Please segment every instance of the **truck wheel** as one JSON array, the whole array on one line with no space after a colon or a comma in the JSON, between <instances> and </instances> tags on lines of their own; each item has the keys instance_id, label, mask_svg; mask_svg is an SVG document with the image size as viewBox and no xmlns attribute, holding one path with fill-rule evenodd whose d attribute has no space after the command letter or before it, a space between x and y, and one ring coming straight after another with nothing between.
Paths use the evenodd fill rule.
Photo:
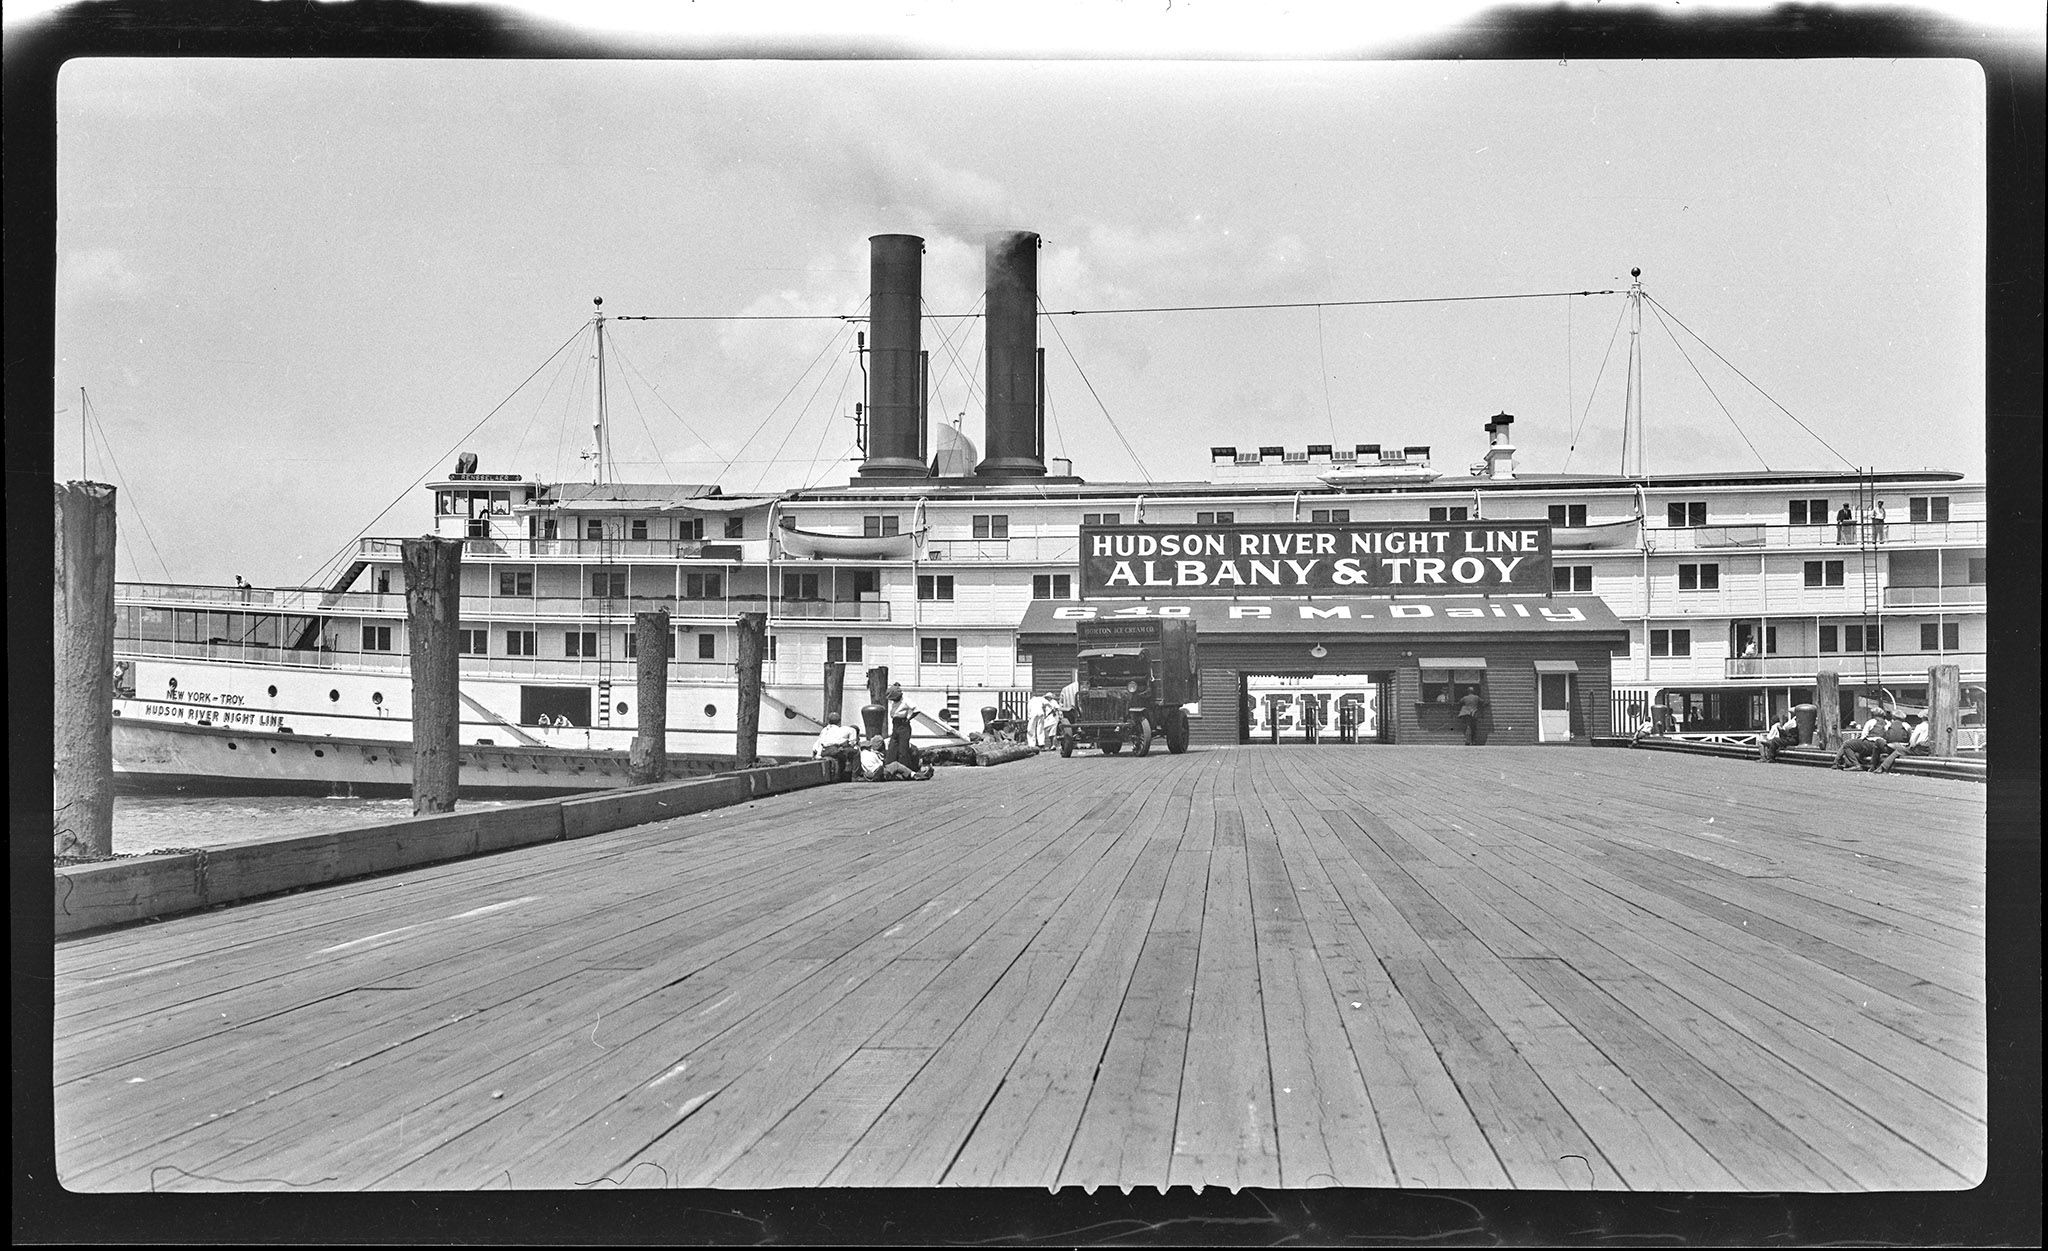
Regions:
<instances>
[{"instance_id":1,"label":"truck wheel","mask_svg":"<svg viewBox=\"0 0 2048 1251\"><path fill-rule=\"evenodd\" d=\"M1059 753L1062 758L1070 758L1074 749L1074 738L1070 735L1063 735L1058 740Z\"/></svg>"},{"instance_id":2,"label":"truck wheel","mask_svg":"<svg viewBox=\"0 0 2048 1251\"><path fill-rule=\"evenodd\" d=\"M1154 732L1149 718L1141 715L1136 720L1134 739L1134 755L1144 757L1149 754L1154 736Z\"/></svg>"},{"instance_id":3,"label":"truck wheel","mask_svg":"<svg viewBox=\"0 0 2048 1251\"><path fill-rule=\"evenodd\" d=\"M1113 737L1104 737L1099 741L1104 755L1115 755L1120 753L1123 745L1121 739Z\"/></svg>"},{"instance_id":4,"label":"truck wheel","mask_svg":"<svg viewBox=\"0 0 2048 1251\"><path fill-rule=\"evenodd\" d=\"M1190 727L1184 714L1176 713L1170 715L1165 728L1165 733L1168 749L1171 754L1180 754L1185 752L1189 746Z\"/></svg>"}]
</instances>

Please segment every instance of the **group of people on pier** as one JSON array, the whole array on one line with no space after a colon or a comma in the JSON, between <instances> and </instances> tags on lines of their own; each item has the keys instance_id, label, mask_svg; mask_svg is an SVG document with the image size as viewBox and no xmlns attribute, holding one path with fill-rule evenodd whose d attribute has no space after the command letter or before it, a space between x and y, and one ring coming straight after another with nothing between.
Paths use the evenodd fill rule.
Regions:
<instances>
[{"instance_id":1,"label":"group of people on pier","mask_svg":"<svg viewBox=\"0 0 2048 1251\"><path fill-rule=\"evenodd\" d=\"M863 742L855 730L842 724L841 714L829 711L812 752L813 759L830 759L839 763L843 776L862 781L930 780L934 771L911 741L912 724L919 711L905 699L901 686L892 684L887 690L886 719L891 731L887 739L873 735Z\"/></svg>"}]
</instances>

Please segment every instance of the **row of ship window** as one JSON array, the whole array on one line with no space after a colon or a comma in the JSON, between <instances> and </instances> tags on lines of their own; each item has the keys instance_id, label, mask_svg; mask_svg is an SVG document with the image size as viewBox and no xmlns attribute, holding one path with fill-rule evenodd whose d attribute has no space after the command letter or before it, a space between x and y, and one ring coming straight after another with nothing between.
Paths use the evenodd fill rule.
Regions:
<instances>
[{"instance_id":1,"label":"row of ship window","mask_svg":"<svg viewBox=\"0 0 2048 1251\"><path fill-rule=\"evenodd\" d=\"M1876 625L1845 625L1823 624L1818 627L1817 650L1819 654L1883 652L1881 627ZM1649 634L1649 653L1652 658L1689 657L1692 653L1692 630L1684 628L1671 629L1650 629ZM1919 651L1931 653L1961 651L1960 623L1922 623L1919 628ZM1747 622L1738 626L1735 649L1739 656L1757 655L1754 628ZM1762 654L1778 654L1777 627L1767 625L1763 630Z\"/></svg>"},{"instance_id":2,"label":"row of ship window","mask_svg":"<svg viewBox=\"0 0 2048 1251\"><path fill-rule=\"evenodd\" d=\"M818 573L784 572L781 597L786 600L819 600L824 585ZM683 576L681 599L723 599L724 593L723 575L716 573L691 573ZM603 598L628 597L627 571L599 569L591 572L590 596ZM917 598L922 601L946 602L954 600L956 583L953 575L918 575ZM1041 574L1033 576L1034 599L1072 599L1073 574ZM498 576L499 597L533 597L535 590L533 572L501 570ZM852 586L855 598L878 593L879 580L872 571L855 571Z\"/></svg>"},{"instance_id":3,"label":"row of ship window","mask_svg":"<svg viewBox=\"0 0 2048 1251\"><path fill-rule=\"evenodd\" d=\"M1720 565L1716 562L1688 562L1677 565L1678 590L1717 590L1720 586ZM1810 588L1844 587L1847 564L1842 560L1803 561L1803 585ZM1557 564L1553 566L1553 591L1586 594L1592 590L1592 565ZM723 599L724 583L721 573L689 574L683 576L681 599ZM781 598L792 600L819 600L822 586L818 573L784 573ZM1073 583L1071 574L1034 574L1032 598L1042 600L1071 600ZM943 602L955 600L954 575L918 575L917 598L922 601ZM628 591L626 570L593 570L590 594L595 597L627 597ZM531 571L500 571L498 583L500 597L532 597L535 589ZM1973 557L1968 559L1968 582L1982 583L1986 576L1985 558ZM856 575L855 596L874 593L878 584L867 570Z\"/></svg>"},{"instance_id":4,"label":"row of ship window","mask_svg":"<svg viewBox=\"0 0 2048 1251\"><path fill-rule=\"evenodd\" d=\"M1850 520L1830 511L1831 500L1822 496L1790 500L1787 521L1794 525L1820 525ZM1946 496L1909 496L1907 521L1917 523L1948 521L1950 499ZM1674 528L1700 527L1709 524L1705 500L1667 503L1667 527ZM1008 514L972 514L970 525L974 540L1007 539L1011 533ZM1587 504L1559 504L1547 506L1548 521L1560 527L1585 527L1588 523ZM869 514L862 517L863 537L893 536L901 533L901 517L894 514ZM1472 520L1470 506L1431 506L1427 518L1432 524ZM701 542L705 537L704 517L674 519L675 539ZM584 538L596 540L619 536L618 522L608 530L604 518L584 518ZM1195 512L1196 525L1235 524L1235 510L1203 510ZM1312 523L1344 523L1352 520L1350 508L1311 509ZM1082 526L1122 525L1121 512L1082 513ZM635 518L624 521L625 536L636 541L651 538L649 519ZM744 518L730 516L723 519L723 538L744 539ZM494 499L471 515L504 514L508 510L504 499ZM548 537L553 537L554 519L544 519ZM459 501L443 511L462 513Z\"/></svg>"},{"instance_id":5,"label":"row of ship window","mask_svg":"<svg viewBox=\"0 0 2048 1251\"><path fill-rule=\"evenodd\" d=\"M1818 653L1882 651L1881 627L1867 624L1819 625L1817 637ZM1655 658L1691 656L1693 632L1688 628L1656 628L1649 630L1649 655ZM1961 650L1960 623L1922 623L1919 627L1920 652L1951 652ZM864 660L864 640L859 636L826 636L825 658L828 663L858 663ZM920 639L920 660L928 665L958 663L958 638L928 636ZM562 631L562 657L588 659L598 657L598 631ZM538 657L538 630L505 630L503 655L514 657ZM464 655L489 655L489 630L463 629L459 631L459 652ZM363 626L363 651L389 652L392 647L391 626ZM1737 623L1735 649L1742 655L1756 655L1756 631L1751 623ZM717 659L716 634L696 634L696 657L701 660ZM1777 626L1764 626L1762 632L1762 653L1778 654ZM624 635L624 658L637 658L637 636L630 632ZM777 638L771 634L767 640L767 659L776 660ZM679 659L686 653L680 633L671 656Z\"/></svg>"},{"instance_id":6,"label":"row of ship window","mask_svg":"<svg viewBox=\"0 0 2048 1251\"><path fill-rule=\"evenodd\" d=\"M959 638L928 636L920 639L920 659L926 664L958 664ZM598 657L598 631L561 630L562 658L591 659ZM859 636L826 636L826 661L833 663L858 663L864 660L864 639ZM503 655L514 657L539 657L539 631L528 629L503 630ZM490 655L490 630L465 628L458 631L458 650L461 655L482 656ZM365 652L388 652L392 650L391 626L362 626L362 645ZM717 635L709 633L696 633L695 655L698 660L717 660ZM628 631L624 636L623 658L637 659L637 634ZM688 653L684 633L678 633L670 657L680 660ZM767 660L777 659L777 637L767 636Z\"/></svg>"}]
</instances>

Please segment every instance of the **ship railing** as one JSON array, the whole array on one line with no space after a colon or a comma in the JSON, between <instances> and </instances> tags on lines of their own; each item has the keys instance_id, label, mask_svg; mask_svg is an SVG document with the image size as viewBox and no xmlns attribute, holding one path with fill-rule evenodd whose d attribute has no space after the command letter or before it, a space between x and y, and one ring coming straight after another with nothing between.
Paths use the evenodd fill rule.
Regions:
<instances>
[{"instance_id":1,"label":"ship railing","mask_svg":"<svg viewBox=\"0 0 2048 1251\"><path fill-rule=\"evenodd\" d=\"M401 592L340 592L308 587L272 588L117 582L116 601L122 603L312 614L337 612L404 613L406 600Z\"/></svg>"},{"instance_id":2,"label":"ship railing","mask_svg":"<svg viewBox=\"0 0 2048 1251\"><path fill-rule=\"evenodd\" d=\"M793 619L868 622L886 622L891 620L891 606L887 601L875 600L852 601L779 598L773 601L771 617L775 619Z\"/></svg>"},{"instance_id":3,"label":"ship railing","mask_svg":"<svg viewBox=\"0 0 2048 1251\"><path fill-rule=\"evenodd\" d=\"M1809 655L1779 655L1725 658L1723 676L1728 679L1810 681L1818 672L1833 672L1860 679L1865 670L1865 653L1850 652ZM1880 659L1880 673L1886 681L1916 679L1924 683L1927 669L1938 664L1956 664L1965 678L1977 680L1985 676L1988 655L1983 652L1948 651L1885 654Z\"/></svg>"},{"instance_id":4,"label":"ship railing","mask_svg":"<svg viewBox=\"0 0 2048 1251\"><path fill-rule=\"evenodd\" d=\"M1982 584L1931 586L1903 586L1895 584L1884 589L1884 603L1886 607L1956 607L1983 606L1987 603L1986 586Z\"/></svg>"},{"instance_id":5,"label":"ship railing","mask_svg":"<svg viewBox=\"0 0 2048 1251\"><path fill-rule=\"evenodd\" d=\"M1667 552L1710 551L1750 548L1782 549L1856 547L1866 542L1885 548L1981 547L1986 541L1985 521L1909 522L1888 521L1880 528L1871 523L1803 525L1728 524L1691 527L1646 527L1643 534L1650 550Z\"/></svg>"},{"instance_id":6,"label":"ship railing","mask_svg":"<svg viewBox=\"0 0 2048 1251\"><path fill-rule=\"evenodd\" d=\"M473 560L569 559L589 563L623 563L637 560L686 561L725 564L764 563L768 558L768 540L722 539L687 540L496 537L467 537L463 539L463 558ZM401 559L401 538L364 538L357 541L359 559L395 561Z\"/></svg>"},{"instance_id":7,"label":"ship railing","mask_svg":"<svg viewBox=\"0 0 2048 1251\"><path fill-rule=\"evenodd\" d=\"M404 670L407 662L403 654L291 648L256 643L183 641L116 637L114 647L117 656L151 657L268 665L315 669Z\"/></svg>"},{"instance_id":8,"label":"ship railing","mask_svg":"<svg viewBox=\"0 0 2048 1251\"><path fill-rule=\"evenodd\" d=\"M461 596L460 613L465 621L513 622L542 621L553 623L589 622L599 618L629 618L635 613L667 610L678 625L701 621L728 622L740 612L769 612L774 619L815 619L840 621L885 622L891 620L891 605L885 601L812 600L776 598L771 601L765 594L739 594L717 599L697 599L660 595L589 598L549 596Z\"/></svg>"},{"instance_id":9,"label":"ship railing","mask_svg":"<svg viewBox=\"0 0 2048 1251\"><path fill-rule=\"evenodd\" d=\"M1077 535L1023 536L1000 539L931 539L925 545L920 558L927 562L1042 562L1073 563L1079 558L1079 540Z\"/></svg>"}]
</instances>

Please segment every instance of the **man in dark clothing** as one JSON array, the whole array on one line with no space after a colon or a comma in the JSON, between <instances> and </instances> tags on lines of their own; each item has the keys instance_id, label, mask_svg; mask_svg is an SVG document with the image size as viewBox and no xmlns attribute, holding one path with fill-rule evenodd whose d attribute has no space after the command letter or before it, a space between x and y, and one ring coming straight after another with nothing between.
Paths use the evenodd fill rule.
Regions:
<instances>
[{"instance_id":1,"label":"man in dark clothing","mask_svg":"<svg viewBox=\"0 0 2048 1251\"><path fill-rule=\"evenodd\" d=\"M1479 695L1477 689L1468 687L1458 702L1458 710L1456 715L1463 729L1466 745L1476 745L1478 741L1479 717L1484 702Z\"/></svg>"}]
</instances>

